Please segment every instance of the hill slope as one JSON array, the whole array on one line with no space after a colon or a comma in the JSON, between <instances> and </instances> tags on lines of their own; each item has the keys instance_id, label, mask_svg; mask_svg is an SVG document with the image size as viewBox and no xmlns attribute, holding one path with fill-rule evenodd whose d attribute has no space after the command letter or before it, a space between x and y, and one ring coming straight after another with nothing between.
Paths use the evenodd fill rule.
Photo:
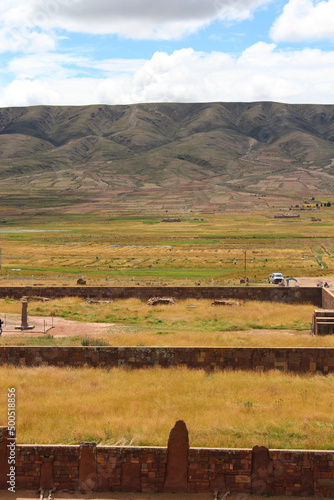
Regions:
<instances>
[{"instance_id":1,"label":"hill slope","mask_svg":"<svg viewBox=\"0 0 334 500\"><path fill-rule=\"evenodd\" d=\"M149 210L164 209L187 210L191 208L217 210L240 205L248 209L255 204L265 206L269 200L284 200L284 204L312 196L326 197L334 193L334 105L292 105L266 102L260 103L146 104L123 106L98 105L77 107L58 106L52 107L44 106L0 109L0 186L4 201L14 206L19 205L25 200L28 207L82 204L82 209L106 207Z\"/></svg>"}]
</instances>

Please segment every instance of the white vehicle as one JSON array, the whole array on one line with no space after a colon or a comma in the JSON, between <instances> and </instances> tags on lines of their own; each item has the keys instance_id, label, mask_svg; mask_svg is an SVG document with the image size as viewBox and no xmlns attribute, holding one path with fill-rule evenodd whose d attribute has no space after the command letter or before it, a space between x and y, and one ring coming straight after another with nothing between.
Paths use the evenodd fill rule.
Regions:
<instances>
[{"instance_id":1,"label":"white vehicle","mask_svg":"<svg viewBox=\"0 0 334 500\"><path fill-rule=\"evenodd\" d=\"M282 273L273 273L271 274L270 274L268 279L269 283L278 284L284 281L284 275L283 277Z\"/></svg>"}]
</instances>

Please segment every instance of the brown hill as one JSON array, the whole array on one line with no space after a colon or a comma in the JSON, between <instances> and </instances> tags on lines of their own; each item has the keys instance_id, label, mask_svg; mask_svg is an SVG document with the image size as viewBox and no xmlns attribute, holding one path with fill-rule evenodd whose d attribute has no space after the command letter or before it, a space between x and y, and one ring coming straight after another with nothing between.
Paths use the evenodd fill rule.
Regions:
<instances>
[{"instance_id":1,"label":"brown hill","mask_svg":"<svg viewBox=\"0 0 334 500\"><path fill-rule=\"evenodd\" d=\"M265 102L254 103L158 104L145 104L122 106L97 105L76 107L58 106L53 107L45 106L0 109L0 185L3 204L14 206L40 207L69 206L74 203L81 203L81 210L105 207L134 210L197 209L216 210L241 206L247 209L281 200L282 206L305 197L331 197L334 189L334 105L293 105Z\"/></svg>"}]
</instances>

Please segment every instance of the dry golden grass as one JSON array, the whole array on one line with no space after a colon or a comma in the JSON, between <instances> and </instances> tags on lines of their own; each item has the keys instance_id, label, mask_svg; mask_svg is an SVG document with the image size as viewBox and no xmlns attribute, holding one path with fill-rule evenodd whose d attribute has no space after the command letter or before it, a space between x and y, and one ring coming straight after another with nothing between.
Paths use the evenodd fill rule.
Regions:
<instances>
[{"instance_id":1,"label":"dry golden grass","mask_svg":"<svg viewBox=\"0 0 334 500\"><path fill-rule=\"evenodd\" d=\"M312 336L308 333L303 332L283 331L272 331L264 330L259 333L257 331L213 332L177 332L173 333L153 332L144 332L136 333L132 332L112 333L101 335L97 335L99 339L112 346L139 346L194 347L270 347L296 347L305 348L312 347L316 348L327 347L334 347L334 336ZM81 339L72 339L68 338L66 344L73 345L80 345ZM7 345L18 345L22 339L10 339ZM90 335L91 340L94 341L95 337Z\"/></svg>"},{"instance_id":2,"label":"dry golden grass","mask_svg":"<svg viewBox=\"0 0 334 500\"><path fill-rule=\"evenodd\" d=\"M212 300L186 300L180 301L175 305L161 305L152 307L137 299L120 300L109 304L91 304L79 298L65 298L45 302L45 303L29 301L29 314L34 315L47 316L52 315L81 321L96 322L112 322L135 326L141 329L162 329L168 331L191 331L196 332L244 330L253 328L264 329L289 329L304 330L310 328L314 305L310 304L289 304L257 301L241 302L239 306L223 306L211 307ZM0 300L0 308L3 313L19 313L21 309L20 302L8 299Z\"/></svg>"},{"instance_id":3,"label":"dry golden grass","mask_svg":"<svg viewBox=\"0 0 334 500\"><path fill-rule=\"evenodd\" d=\"M192 300L180 301L174 306L162 305L151 307L136 299L130 299L107 304L90 304L78 298L67 298L43 303L33 301L29 303L29 314L40 316L54 314L63 318L91 322L102 322L115 323L115 327L110 327L109 332L104 334L98 333L98 338L113 346L132 346L136 345L155 346L212 346L295 347L334 347L334 336L316 337L310 335L310 326L314 305L295 305L279 303L247 302L239 306L226 306L212 307L210 300ZM81 345L82 337L55 338L43 337L35 339L28 335L12 337L4 336L0 340L0 345ZM19 313L21 309L20 302L6 299L0 301L0 311L10 313ZM97 336L91 330L92 339ZM57 317L53 322L57 326Z\"/></svg>"},{"instance_id":4,"label":"dry golden grass","mask_svg":"<svg viewBox=\"0 0 334 500\"><path fill-rule=\"evenodd\" d=\"M0 372L1 425L6 425L6 396L8 387L15 387L17 395L17 435L19 443L77 443L84 440L95 440L100 443L113 444L165 445L171 428L177 419L183 418L188 426L191 446L226 447L250 447L256 444L263 444L272 448L334 449L334 376L300 376L271 372L264 374L240 372L219 372L210 374L200 371L181 369L157 369L131 371L120 369L105 370L97 369L63 369L51 367L29 368L1 367Z\"/></svg>"},{"instance_id":5,"label":"dry golden grass","mask_svg":"<svg viewBox=\"0 0 334 500\"><path fill-rule=\"evenodd\" d=\"M172 333L159 331L143 332L137 332L130 328L119 332L119 328L111 327L109 333L101 334L95 334L92 330L87 334L79 336L58 337L50 335L37 335L21 334L10 336L3 335L0 339L0 346L82 346L84 341L88 345L131 346L201 347L281 347L320 348L325 347L334 348L334 335L312 337L309 332L300 332L281 330L262 330L226 332L184 332L180 331ZM51 335L55 330L50 330Z\"/></svg>"}]
</instances>

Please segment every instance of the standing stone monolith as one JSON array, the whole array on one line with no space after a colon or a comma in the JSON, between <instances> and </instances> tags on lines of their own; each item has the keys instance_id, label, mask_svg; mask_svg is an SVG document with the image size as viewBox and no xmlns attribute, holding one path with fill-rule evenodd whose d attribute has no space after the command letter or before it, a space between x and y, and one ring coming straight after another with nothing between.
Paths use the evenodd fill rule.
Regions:
<instances>
[{"instance_id":1,"label":"standing stone monolith","mask_svg":"<svg viewBox=\"0 0 334 500\"><path fill-rule=\"evenodd\" d=\"M96 442L87 443L80 443L79 470L79 489L81 493L85 493L91 491L95 491L98 487L97 464L97 457Z\"/></svg>"},{"instance_id":2,"label":"standing stone monolith","mask_svg":"<svg viewBox=\"0 0 334 500\"><path fill-rule=\"evenodd\" d=\"M8 482L8 475L10 471L9 468L9 453L10 453L7 433L8 431L7 427L0 427L0 489L7 489L8 487L7 480Z\"/></svg>"},{"instance_id":3,"label":"standing stone monolith","mask_svg":"<svg viewBox=\"0 0 334 500\"><path fill-rule=\"evenodd\" d=\"M30 326L28 323L28 304L27 300L23 300L22 303L21 323L21 326L17 327L15 327L15 329L22 330L31 330L35 328L35 326Z\"/></svg>"},{"instance_id":4,"label":"standing stone monolith","mask_svg":"<svg viewBox=\"0 0 334 500\"><path fill-rule=\"evenodd\" d=\"M26 301L22 301L22 310L21 323L21 327L23 328L27 328L29 327L28 322L28 312L27 314L28 306L28 302Z\"/></svg>"},{"instance_id":5,"label":"standing stone monolith","mask_svg":"<svg viewBox=\"0 0 334 500\"><path fill-rule=\"evenodd\" d=\"M254 446L252 452L252 467L251 482L251 493L261 495L268 494L270 495L274 493L274 478L273 463L269 455L269 449L264 446Z\"/></svg>"},{"instance_id":6,"label":"standing stone monolith","mask_svg":"<svg viewBox=\"0 0 334 500\"><path fill-rule=\"evenodd\" d=\"M43 490L52 490L54 487L53 464L54 457L52 455L50 456L42 456L41 459L42 460L40 478L40 489Z\"/></svg>"},{"instance_id":7,"label":"standing stone monolith","mask_svg":"<svg viewBox=\"0 0 334 500\"><path fill-rule=\"evenodd\" d=\"M171 492L180 493L187 492L188 488L188 462L189 442L188 431L185 422L182 420L178 420L170 433L168 443L168 452L164 490L166 492Z\"/></svg>"}]
</instances>

